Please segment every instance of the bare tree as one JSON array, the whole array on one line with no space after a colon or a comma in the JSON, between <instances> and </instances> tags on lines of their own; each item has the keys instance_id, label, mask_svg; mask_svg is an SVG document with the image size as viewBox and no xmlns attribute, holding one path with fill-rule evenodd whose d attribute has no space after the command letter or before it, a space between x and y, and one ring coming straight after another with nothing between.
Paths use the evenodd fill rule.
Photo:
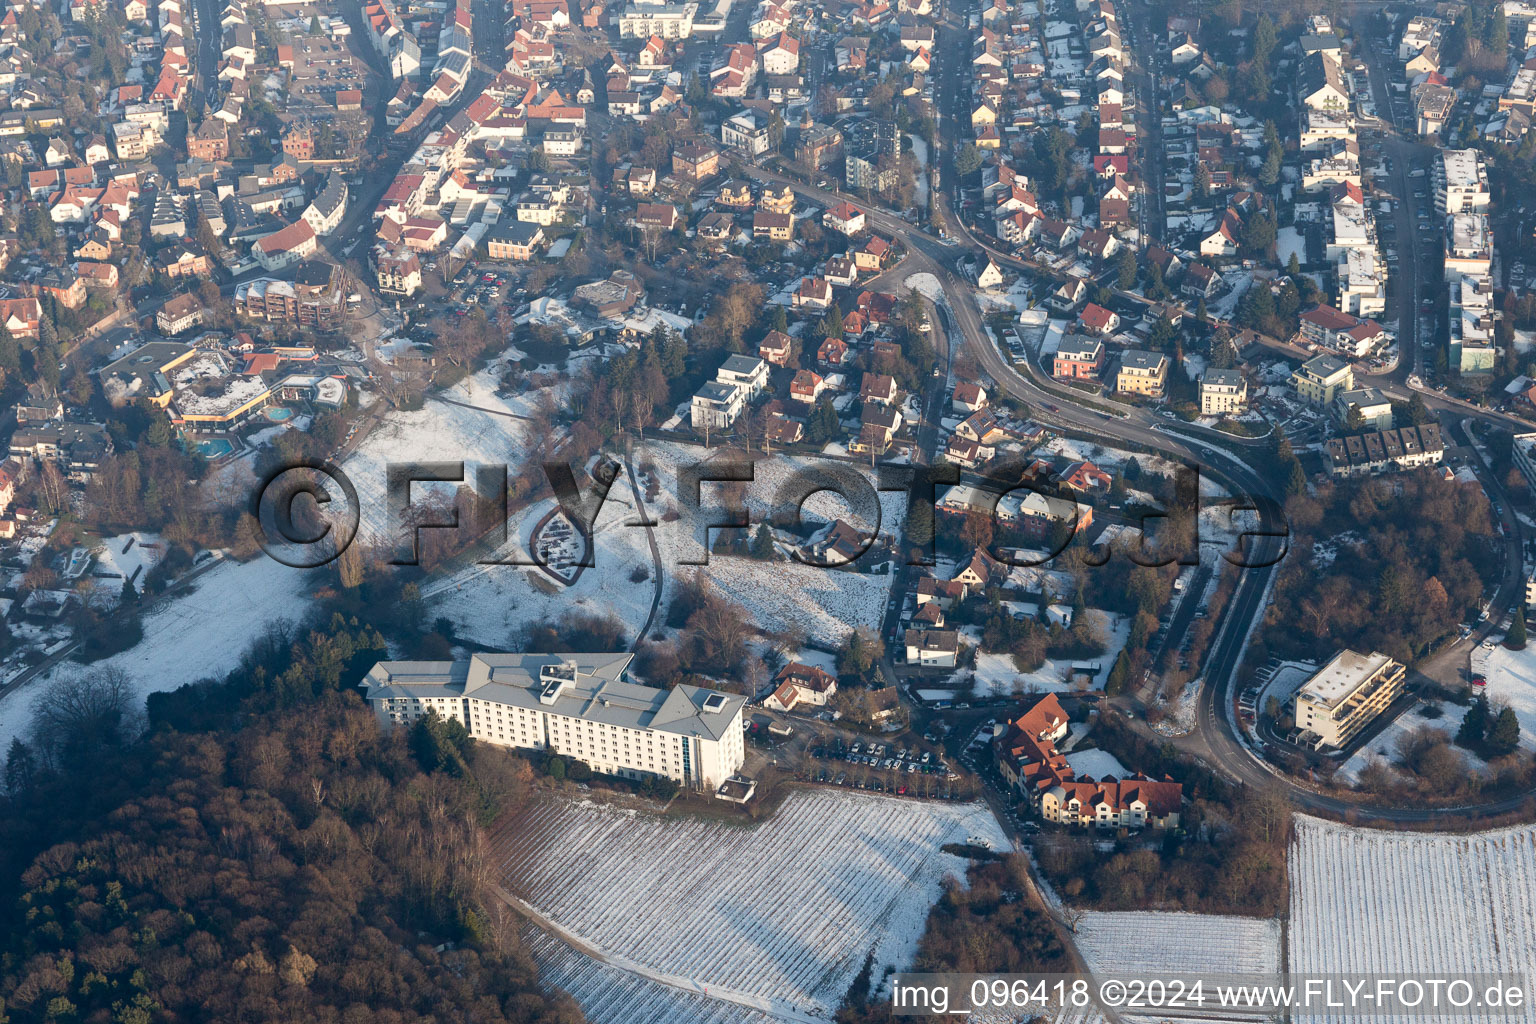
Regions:
<instances>
[{"instance_id":1,"label":"bare tree","mask_svg":"<svg viewBox=\"0 0 1536 1024\"><path fill-rule=\"evenodd\" d=\"M32 735L34 746L53 762L87 760L96 751L128 741L138 733L141 715L140 701L126 672L115 666L62 672L49 684L34 709Z\"/></svg>"}]
</instances>

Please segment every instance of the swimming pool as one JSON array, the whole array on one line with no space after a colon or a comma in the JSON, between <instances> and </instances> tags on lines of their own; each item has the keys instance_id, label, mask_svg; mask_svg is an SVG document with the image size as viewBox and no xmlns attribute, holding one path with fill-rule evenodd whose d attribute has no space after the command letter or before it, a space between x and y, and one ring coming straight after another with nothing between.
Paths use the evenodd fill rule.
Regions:
<instances>
[{"instance_id":1,"label":"swimming pool","mask_svg":"<svg viewBox=\"0 0 1536 1024\"><path fill-rule=\"evenodd\" d=\"M196 452L204 458L215 459L230 454L234 451L234 445L230 440L222 438L216 438L198 441L195 446Z\"/></svg>"},{"instance_id":2,"label":"swimming pool","mask_svg":"<svg viewBox=\"0 0 1536 1024\"><path fill-rule=\"evenodd\" d=\"M270 421L279 423L291 419L294 415L293 410L280 406L273 406L265 410L265 415Z\"/></svg>"}]
</instances>

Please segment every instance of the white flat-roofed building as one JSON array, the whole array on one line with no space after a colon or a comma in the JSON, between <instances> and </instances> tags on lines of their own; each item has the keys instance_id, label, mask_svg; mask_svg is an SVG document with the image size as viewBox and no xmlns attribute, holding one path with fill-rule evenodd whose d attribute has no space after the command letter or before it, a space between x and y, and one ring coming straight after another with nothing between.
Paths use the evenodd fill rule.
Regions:
<instances>
[{"instance_id":1,"label":"white flat-roofed building","mask_svg":"<svg viewBox=\"0 0 1536 1024\"><path fill-rule=\"evenodd\" d=\"M1386 275L1374 249L1352 248L1342 252L1336 264L1337 288L1337 308L1358 318L1371 318L1384 316L1386 292L1385 281Z\"/></svg>"},{"instance_id":2,"label":"white flat-roofed building","mask_svg":"<svg viewBox=\"0 0 1536 1024\"><path fill-rule=\"evenodd\" d=\"M1493 239L1487 215L1482 213L1452 214L1448 219L1444 271L1444 281L1453 282L1459 276L1484 277L1490 273Z\"/></svg>"},{"instance_id":3,"label":"white flat-roofed building","mask_svg":"<svg viewBox=\"0 0 1536 1024\"><path fill-rule=\"evenodd\" d=\"M687 39L693 35L695 19L699 5L695 3L631 3L625 7L619 18L620 38L648 39L654 35L664 39Z\"/></svg>"},{"instance_id":4,"label":"white flat-roofed building","mask_svg":"<svg viewBox=\"0 0 1536 1024\"><path fill-rule=\"evenodd\" d=\"M1436 211L1443 215L1477 211L1485 208L1492 202L1486 169L1480 153L1472 149L1443 150L1433 166Z\"/></svg>"},{"instance_id":5,"label":"white flat-roofed building","mask_svg":"<svg viewBox=\"0 0 1536 1024\"><path fill-rule=\"evenodd\" d=\"M1406 673L1403 665L1382 653L1361 654L1347 649L1339 653L1308 680L1297 692L1295 699L1295 721L1303 740L1315 748L1344 746L1370 721L1389 706L1401 692Z\"/></svg>"},{"instance_id":6,"label":"white flat-roofed building","mask_svg":"<svg viewBox=\"0 0 1536 1024\"><path fill-rule=\"evenodd\" d=\"M1310 109L1303 112L1303 123L1299 136L1300 150L1305 153L1323 149L1332 149L1334 142L1352 140L1355 136L1352 120L1347 113L1338 111Z\"/></svg>"},{"instance_id":7,"label":"white flat-roofed building","mask_svg":"<svg viewBox=\"0 0 1536 1024\"><path fill-rule=\"evenodd\" d=\"M410 724L430 711L461 722L472 738L497 745L547 751L587 763L594 771L629 778L664 777L695 788L713 791L740 769L744 759L742 719L745 697L687 685L664 690L624 681L631 654L555 654L481 653L464 660L378 662L362 682L365 696L386 728Z\"/></svg>"},{"instance_id":8,"label":"white flat-roofed building","mask_svg":"<svg viewBox=\"0 0 1536 1024\"><path fill-rule=\"evenodd\" d=\"M1224 415L1240 413L1246 409L1247 395L1246 382L1239 371L1231 369L1212 369L1203 374L1200 380L1201 415Z\"/></svg>"}]
</instances>

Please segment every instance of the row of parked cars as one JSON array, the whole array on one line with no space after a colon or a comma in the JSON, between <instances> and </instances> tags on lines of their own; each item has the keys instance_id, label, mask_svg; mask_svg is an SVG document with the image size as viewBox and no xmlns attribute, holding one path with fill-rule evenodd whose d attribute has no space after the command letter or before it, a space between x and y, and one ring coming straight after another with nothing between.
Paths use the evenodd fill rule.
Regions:
<instances>
[{"instance_id":1,"label":"row of parked cars","mask_svg":"<svg viewBox=\"0 0 1536 1024\"><path fill-rule=\"evenodd\" d=\"M893 745L855 741L849 748L817 748L812 751L813 756L825 759L838 759L887 771L930 774L951 774L939 758L929 751L920 751L914 746L911 750Z\"/></svg>"}]
</instances>

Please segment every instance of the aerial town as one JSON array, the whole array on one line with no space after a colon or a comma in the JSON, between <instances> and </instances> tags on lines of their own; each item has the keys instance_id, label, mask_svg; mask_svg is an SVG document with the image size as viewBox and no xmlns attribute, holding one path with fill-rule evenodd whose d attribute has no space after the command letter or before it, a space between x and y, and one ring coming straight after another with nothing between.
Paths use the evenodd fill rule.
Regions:
<instances>
[{"instance_id":1,"label":"aerial town","mask_svg":"<svg viewBox=\"0 0 1536 1024\"><path fill-rule=\"evenodd\" d=\"M1536 961L1536 652L1526 637L1536 566L1536 1L1210 0L3 0L0 20L0 565L0 1022L479 1021L530 1024L862 1024L914 1012L906 976L1523 976ZM1162 1016L1102 1000L948 1004L924 988L921 1019L1108 1024ZM1278 1019L1205 1004L1178 1020ZM1536 990L1498 1015L1536 1022ZM1346 1019L1299 1003L1286 1019Z\"/></svg>"}]
</instances>

